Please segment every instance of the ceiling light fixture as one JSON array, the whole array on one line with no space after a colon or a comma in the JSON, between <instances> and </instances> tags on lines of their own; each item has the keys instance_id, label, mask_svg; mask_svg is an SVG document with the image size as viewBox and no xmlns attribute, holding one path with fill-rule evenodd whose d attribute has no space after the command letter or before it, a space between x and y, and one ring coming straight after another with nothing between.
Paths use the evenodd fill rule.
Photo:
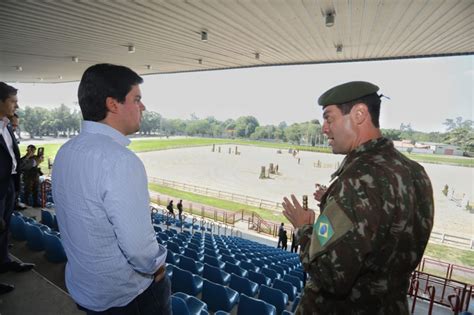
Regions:
<instances>
[{"instance_id":1,"label":"ceiling light fixture","mask_svg":"<svg viewBox=\"0 0 474 315\"><path fill-rule=\"evenodd\" d=\"M129 45L128 48L128 53L135 53L135 46L131 45Z\"/></svg>"},{"instance_id":2,"label":"ceiling light fixture","mask_svg":"<svg viewBox=\"0 0 474 315\"><path fill-rule=\"evenodd\" d=\"M59 75L58 78L60 80L62 80L63 79L62 75Z\"/></svg>"},{"instance_id":3,"label":"ceiling light fixture","mask_svg":"<svg viewBox=\"0 0 474 315\"><path fill-rule=\"evenodd\" d=\"M45 80L41 77L38 79L41 81Z\"/></svg>"},{"instance_id":4,"label":"ceiling light fixture","mask_svg":"<svg viewBox=\"0 0 474 315\"><path fill-rule=\"evenodd\" d=\"M22 66L16 66L16 71L20 72L24 70L23 69Z\"/></svg>"},{"instance_id":5,"label":"ceiling light fixture","mask_svg":"<svg viewBox=\"0 0 474 315\"><path fill-rule=\"evenodd\" d=\"M339 53L337 54L342 53L343 45L341 44L337 45L336 46L336 52Z\"/></svg>"},{"instance_id":6,"label":"ceiling light fixture","mask_svg":"<svg viewBox=\"0 0 474 315\"><path fill-rule=\"evenodd\" d=\"M325 17L325 23L326 27L332 27L334 25L335 21L335 12L328 12Z\"/></svg>"},{"instance_id":7,"label":"ceiling light fixture","mask_svg":"<svg viewBox=\"0 0 474 315\"><path fill-rule=\"evenodd\" d=\"M202 64L202 59L198 59L198 63L201 64Z\"/></svg>"},{"instance_id":8,"label":"ceiling light fixture","mask_svg":"<svg viewBox=\"0 0 474 315\"><path fill-rule=\"evenodd\" d=\"M208 34L207 31L201 31L201 40L205 42L207 42L208 38Z\"/></svg>"},{"instance_id":9,"label":"ceiling light fixture","mask_svg":"<svg viewBox=\"0 0 474 315\"><path fill-rule=\"evenodd\" d=\"M75 56L72 57L72 62L78 63L79 62L79 58Z\"/></svg>"},{"instance_id":10,"label":"ceiling light fixture","mask_svg":"<svg viewBox=\"0 0 474 315\"><path fill-rule=\"evenodd\" d=\"M260 53L256 52L258 53L255 53L255 59L259 60L260 58Z\"/></svg>"},{"instance_id":11,"label":"ceiling light fixture","mask_svg":"<svg viewBox=\"0 0 474 315\"><path fill-rule=\"evenodd\" d=\"M153 69L152 68L152 65L146 65L146 69L149 70Z\"/></svg>"}]
</instances>

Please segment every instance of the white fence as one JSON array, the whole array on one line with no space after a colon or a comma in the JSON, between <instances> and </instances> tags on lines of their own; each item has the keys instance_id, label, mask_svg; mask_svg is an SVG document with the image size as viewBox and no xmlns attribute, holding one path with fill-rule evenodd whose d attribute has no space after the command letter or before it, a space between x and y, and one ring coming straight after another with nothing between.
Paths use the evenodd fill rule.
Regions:
<instances>
[{"instance_id":1,"label":"white fence","mask_svg":"<svg viewBox=\"0 0 474 315\"><path fill-rule=\"evenodd\" d=\"M262 209L266 209L275 211L279 211L283 210L281 203L276 202L257 198L245 195L233 193L195 185L177 182L175 181L162 179L153 177L149 177L149 182L172 188L179 190L185 191L207 196L236 202L251 206L257 207Z\"/></svg>"},{"instance_id":2,"label":"white fence","mask_svg":"<svg viewBox=\"0 0 474 315\"><path fill-rule=\"evenodd\" d=\"M227 192L210 188L193 185L174 181L151 177L149 177L149 182L172 188L179 190L196 193L196 194L203 195L236 202L264 209L276 211L282 211L283 209L281 203L276 202L239 194ZM431 232L430 242L452 246L465 249L474 249L474 239L433 231Z\"/></svg>"}]
</instances>

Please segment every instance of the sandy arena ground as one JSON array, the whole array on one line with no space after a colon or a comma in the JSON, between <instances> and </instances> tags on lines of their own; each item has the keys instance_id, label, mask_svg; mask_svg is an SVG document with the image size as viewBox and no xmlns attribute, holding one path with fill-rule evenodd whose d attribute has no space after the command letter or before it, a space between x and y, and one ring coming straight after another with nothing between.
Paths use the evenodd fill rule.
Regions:
<instances>
[{"instance_id":1,"label":"sandy arena ground","mask_svg":"<svg viewBox=\"0 0 474 315\"><path fill-rule=\"evenodd\" d=\"M239 155L227 153L230 147L234 152L235 146L221 146L221 153L217 153L217 145L215 153L211 152L211 147L204 147L188 148L142 153L138 154L145 164L148 176L201 186L250 196L277 202L281 202L282 198L292 193L301 198L302 195L309 195L309 206L315 209L315 202L312 198L315 183L328 184L331 174L336 170L336 163L342 161L343 156L330 154L306 152L299 152L300 162L285 150L281 154L277 154L277 149L271 149L247 146L238 146ZM462 195L466 194L465 200L474 201L474 169L462 167L431 164L423 164L433 183L435 202L435 231L455 235L472 238L473 232L474 215L457 206L455 202L444 196L441 191L446 183L450 190L454 189L454 197L462 200ZM259 179L261 166L268 167L270 163L279 164L279 175L272 175L270 179ZM323 168L318 168L313 165L320 160ZM447 197L452 197L450 192Z\"/></svg>"}]
</instances>

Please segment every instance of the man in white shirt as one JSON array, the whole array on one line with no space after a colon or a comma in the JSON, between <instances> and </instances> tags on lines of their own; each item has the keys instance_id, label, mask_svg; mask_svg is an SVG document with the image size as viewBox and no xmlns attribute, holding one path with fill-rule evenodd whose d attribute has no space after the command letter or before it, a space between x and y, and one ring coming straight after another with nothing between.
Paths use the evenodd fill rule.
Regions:
<instances>
[{"instance_id":1,"label":"man in white shirt","mask_svg":"<svg viewBox=\"0 0 474 315\"><path fill-rule=\"evenodd\" d=\"M170 283L165 270L166 249L157 242L151 220L147 177L143 163L133 152L125 147L131 142L126 136L138 132L144 107L139 86L144 80L129 68L108 64L98 64L86 69L80 83L78 93L79 102L84 120L79 135L62 146L55 159L52 176L53 194L61 237L68 260L66 267L66 287L78 305L89 314L171 314Z\"/></svg>"},{"instance_id":2,"label":"man in white shirt","mask_svg":"<svg viewBox=\"0 0 474 315\"><path fill-rule=\"evenodd\" d=\"M16 139L10 124L9 118L12 118L18 106L17 89L3 82L0 82L0 178L0 273L11 271L20 272L31 270L35 265L31 264L19 263L10 259L8 251L8 233L10 221L15 203L16 196L19 189L19 177L18 173L19 159L19 151ZM12 285L0 283L0 294L8 293L14 289Z\"/></svg>"}]
</instances>

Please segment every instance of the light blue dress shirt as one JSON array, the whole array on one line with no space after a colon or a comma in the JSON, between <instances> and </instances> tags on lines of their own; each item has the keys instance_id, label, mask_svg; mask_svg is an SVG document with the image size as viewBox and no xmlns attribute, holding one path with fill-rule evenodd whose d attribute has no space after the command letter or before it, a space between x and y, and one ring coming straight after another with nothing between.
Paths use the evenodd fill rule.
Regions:
<instances>
[{"instance_id":1,"label":"light blue dress shirt","mask_svg":"<svg viewBox=\"0 0 474 315\"><path fill-rule=\"evenodd\" d=\"M53 194L61 237L68 260L66 267L66 285L72 297L80 305L93 311L102 311L112 307L124 306L149 287L154 279L153 275L166 260L166 249L157 242L151 221L146 171L140 159L126 147L130 143L129 139L116 130L105 124L88 121L83 121L81 134L72 139L61 147L55 159L52 176Z\"/></svg>"}]
</instances>

